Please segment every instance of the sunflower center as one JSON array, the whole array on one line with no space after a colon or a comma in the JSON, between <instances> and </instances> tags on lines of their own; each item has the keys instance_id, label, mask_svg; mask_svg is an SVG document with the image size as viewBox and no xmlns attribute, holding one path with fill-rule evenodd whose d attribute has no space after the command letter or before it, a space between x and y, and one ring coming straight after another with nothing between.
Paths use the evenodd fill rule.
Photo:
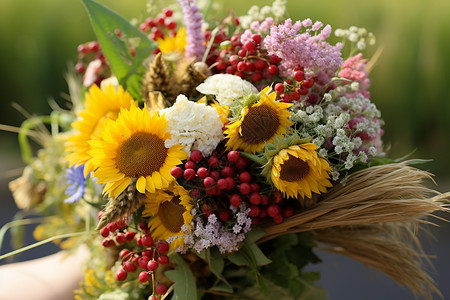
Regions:
<instances>
[{"instance_id":1,"label":"sunflower center","mask_svg":"<svg viewBox=\"0 0 450 300\"><path fill-rule=\"evenodd\" d=\"M163 165L167 156L167 149L164 145L164 140L153 134L142 132L138 132L134 134L120 145L117 151L117 168L128 177L134 177L147 176L160 169Z\"/></svg>"},{"instance_id":2,"label":"sunflower center","mask_svg":"<svg viewBox=\"0 0 450 300\"><path fill-rule=\"evenodd\" d=\"M310 169L308 163L300 159L289 154L289 158L281 165L280 178L281 179L288 182L292 182L297 181L304 178L308 174Z\"/></svg>"},{"instance_id":3,"label":"sunflower center","mask_svg":"<svg viewBox=\"0 0 450 300\"><path fill-rule=\"evenodd\" d=\"M183 206L179 204L180 200L178 196L173 197L171 201L166 201L160 204L158 214L162 224L170 231L174 233L177 233L181 231L181 227L183 226L184 222L183 213L187 210Z\"/></svg>"},{"instance_id":4,"label":"sunflower center","mask_svg":"<svg viewBox=\"0 0 450 300\"><path fill-rule=\"evenodd\" d=\"M246 143L251 144L258 144L266 141L273 137L277 130L280 124L277 111L271 106L262 104L264 105L255 106L251 107L248 112L245 116L242 122L241 127L241 132L242 138Z\"/></svg>"}]
</instances>

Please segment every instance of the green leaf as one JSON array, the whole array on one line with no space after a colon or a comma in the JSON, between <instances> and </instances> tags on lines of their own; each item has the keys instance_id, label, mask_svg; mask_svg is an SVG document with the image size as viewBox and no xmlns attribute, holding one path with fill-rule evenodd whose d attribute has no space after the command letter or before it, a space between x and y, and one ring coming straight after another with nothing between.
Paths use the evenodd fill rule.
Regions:
<instances>
[{"instance_id":1,"label":"green leaf","mask_svg":"<svg viewBox=\"0 0 450 300\"><path fill-rule=\"evenodd\" d=\"M265 232L257 229L252 229L246 236L244 243L240 250L234 253L228 257L230 261L239 266L252 266L256 268L256 266L262 266L271 263L271 260L266 257L265 255L255 243L257 241L263 236L265 235Z\"/></svg>"},{"instance_id":2,"label":"green leaf","mask_svg":"<svg viewBox=\"0 0 450 300\"><path fill-rule=\"evenodd\" d=\"M177 264L177 269L173 270L166 271L165 274L169 279L175 282L174 287L174 294L171 300L188 300L197 299L197 291L195 279L190 269L184 261L180 255L176 254L171 256L171 260Z\"/></svg>"},{"instance_id":3,"label":"green leaf","mask_svg":"<svg viewBox=\"0 0 450 300\"><path fill-rule=\"evenodd\" d=\"M87 9L91 22L93 28L101 47L102 51L110 64L112 71L117 78L120 84L129 91L134 98L139 100L141 98L140 91L140 81L142 76L139 72L143 71L143 63L157 46L156 42L151 40L136 27L115 12L92 0L81 0ZM115 33L116 28L121 31L121 37L118 37ZM135 55L133 57L131 49L134 50Z\"/></svg>"},{"instance_id":4,"label":"green leaf","mask_svg":"<svg viewBox=\"0 0 450 300\"><path fill-rule=\"evenodd\" d=\"M207 256L206 254L208 264L211 271L220 281L215 286L211 288L212 290L225 292L229 293L233 293L233 288L229 282L226 279L222 273L225 265L224 258L219 252L217 248L209 248L205 251L207 251Z\"/></svg>"}]
</instances>

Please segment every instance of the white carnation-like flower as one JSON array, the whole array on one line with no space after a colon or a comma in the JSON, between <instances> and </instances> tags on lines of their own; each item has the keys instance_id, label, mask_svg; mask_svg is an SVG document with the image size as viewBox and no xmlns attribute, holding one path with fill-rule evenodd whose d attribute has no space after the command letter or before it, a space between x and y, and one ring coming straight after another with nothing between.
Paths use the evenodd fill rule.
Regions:
<instances>
[{"instance_id":1,"label":"white carnation-like flower","mask_svg":"<svg viewBox=\"0 0 450 300\"><path fill-rule=\"evenodd\" d=\"M165 114L165 117L168 122L168 131L172 134L171 139L165 140L165 146L168 148L174 145L184 145L183 150L189 154L193 150L199 149L204 156L210 155L224 137L222 129L223 125L217 112L215 109L202 103L190 102L187 97L183 95L179 95L176 100L175 104L171 107L160 111L160 115Z\"/></svg>"},{"instance_id":2,"label":"white carnation-like flower","mask_svg":"<svg viewBox=\"0 0 450 300\"><path fill-rule=\"evenodd\" d=\"M196 88L200 93L207 95L214 95L219 103L223 106L230 106L233 102L233 101L251 93L258 93L258 89L249 82L243 79L238 76L229 74L217 74L207 78L207 79Z\"/></svg>"}]
</instances>

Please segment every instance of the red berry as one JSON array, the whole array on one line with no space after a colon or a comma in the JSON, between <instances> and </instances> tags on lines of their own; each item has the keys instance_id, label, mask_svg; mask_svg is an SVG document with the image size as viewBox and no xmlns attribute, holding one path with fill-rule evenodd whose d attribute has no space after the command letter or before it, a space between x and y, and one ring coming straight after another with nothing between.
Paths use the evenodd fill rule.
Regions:
<instances>
[{"instance_id":1,"label":"red berry","mask_svg":"<svg viewBox=\"0 0 450 300\"><path fill-rule=\"evenodd\" d=\"M230 213L226 210L224 210L219 212L218 217L220 221L224 222L228 221L231 217Z\"/></svg>"},{"instance_id":2,"label":"red berry","mask_svg":"<svg viewBox=\"0 0 450 300\"><path fill-rule=\"evenodd\" d=\"M104 237L108 237L108 236L110 232L107 226L103 227L100 231L100 234Z\"/></svg>"},{"instance_id":3,"label":"red berry","mask_svg":"<svg viewBox=\"0 0 450 300\"><path fill-rule=\"evenodd\" d=\"M274 88L277 93L282 94L284 91L285 90L284 85L283 83L277 83Z\"/></svg>"},{"instance_id":4,"label":"red berry","mask_svg":"<svg viewBox=\"0 0 450 300\"><path fill-rule=\"evenodd\" d=\"M245 63L246 65L245 71L248 72L253 72L255 68L253 63L249 61L248 61Z\"/></svg>"},{"instance_id":5,"label":"red berry","mask_svg":"<svg viewBox=\"0 0 450 300\"><path fill-rule=\"evenodd\" d=\"M153 239L150 234L146 234L142 237L141 242L142 240L142 245L145 247L150 247L154 245L154 243Z\"/></svg>"},{"instance_id":6,"label":"red berry","mask_svg":"<svg viewBox=\"0 0 450 300\"><path fill-rule=\"evenodd\" d=\"M241 60L239 56L235 54L234 54L230 56L229 61L231 65L237 65L240 61Z\"/></svg>"},{"instance_id":7,"label":"red berry","mask_svg":"<svg viewBox=\"0 0 450 300\"><path fill-rule=\"evenodd\" d=\"M122 244L126 242L126 238L124 233L122 232L118 232L115 238L115 239L117 243Z\"/></svg>"},{"instance_id":8,"label":"red berry","mask_svg":"<svg viewBox=\"0 0 450 300\"><path fill-rule=\"evenodd\" d=\"M216 181L218 180L220 176L219 171L215 170L210 172L210 177L214 178Z\"/></svg>"},{"instance_id":9,"label":"red berry","mask_svg":"<svg viewBox=\"0 0 450 300\"><path fill-rule=\"evenodd\" d=\"M281 192L276 191L273 196L274 202L277 203L277 204L282 202L283 200L283 196Z\"/></svg>"},{"instance_id":10,"label":"red berry","mask_svg":"<svg viewBox=\"0 0 450 300\"><path fill-rule=\"evenodd\" d=\"M256 225L260 223L261 219L259 216L255 216L257 217L253 217L252 220L252 224Z\"/></svg>"},{"instance_id":11,"label":"red berry","mask_svg":"<svg viewBox=\"0 0 450 300\"><path fill-rule=\"evenodd\" d=\"M247 50L245 49L240 49L237 54L239 55L237 56L244 57L247 55Z\"/></svg>"},{"instance_id":12,"label":"red berry","mask_svg":"<svg viewBox=\"0 0 450 300\"><path fill-rule=\"evenodd\" d=\"M239 177L238 177L241 182L245 182L247 183L251 182L252 178L251 174L247 171L246 171L239 173Z\"/></svg>"},{"instance_id":13,"label":"red berry","mask_svg":"<svg viewBox=\"0 0 450 300\"><path fill-rule=\"evenodd\" d=\"M258 70L262 70L266 68L267 64L265 60L261 59L257 59L254 63L255 68Z\"/></svg>"},{"instance_id":14,"label":"red berry","mask_svg":"<svg viewBox=\"0 0 450 300\"><path fill-rule=\"evenodd\" d=\"M154 19L151 17L147 17L145 21L148 26L151 27L155 26L156 25Z\"/></svg>"},{"instance_id":15,"label":"red berry","mask_svg":"<svg viewBox=\"0 0 450 300\"><path fill-rule=\"evenodd\" d=\"M286 218L291 216L294 215L294 208L289 206L287 208L286 206L283 210L283 216Z\"/></svg>"},{"instance_id":16,"label":"red berry","mask_svg":"<svg viewBox=\"0 0 450 300\"><path fill-rule=\"evenodd\" d=\"M75 66L75 71L80 74L86 73L85 72L86 70L86 66L82 63L77 63Z\"/></svg>"},{"instance_id":17,"label":"red berry","mask_svg":"<svg viewBox=\"0 0 450 300\"><path fill-rule=\"evenodd\" d=\"M118 225L114 222L110 222L112 223L108 223L107 227L109 230L109 231L113 233L114 232L118 229L117 226Z\"/></svg>"},{"instance_id":18,"label":"red berry","mask_svg":"<svg viewBox=\"0 0 450 300\"><path fill-rule=\"evenodd\" d=\"M119 254L119 255L121 259L125 259L125 260L129 258L130 258L131 255L129 254L133 252L127 249L123 249Z\"/></svg>"},{"instance_id":19,"label":"red berry","mask_svg":"<svg viewBox=\"0 0 450 300\"><path fill-rule=\"evenodd\" d=\"M198 177L202 179L206 178L209 174L209 170L203 167L199 167L201 168L198 168L197 173Z\"/></svg>"},{"instance_id":20,"label":"red berry","mask_svg":"<svg viewBox=\"0 0 450 300\"><path fill-rule=\"evenodd\" d=\"M153 250L152 248L148 248L148 249L141 252L141 255L144 256L145 256L151 259L152 257L153 259Z\"/></svg>"},{"instance_id":21,"label":"red berry","mask_svg":"<svg viewBox=\"0 0 450 300\"><path fill-rule=\"evenodd\" d=\"M194 169L195 171L196 167L196 163L194 161L190 160L186 161L185 165L185 169Z\"/></svg>"},{"instance_id":22,"label":"red berry","mask_svg":"<svg viewBox=\"0 0 450 300\"><path fill-rule=\"evenodd\" d=\"M127 261L123 263L123 269L127 272L132 273L136 271L137 270L137 266L132 263L133 262Z\"/></svg>"},{"instance_id":23,"label":"red berry","mask_svg":"<svg viewBox=\"0 0 450 300\"><path fill-rule=\"evenodd\" d=\"M164 16L160 15L155 19L155 23L159 25L163 25L165 24L165 20Z\"/></svg>"},{"instance_id":24,"label":"red berry","mask_svg":"<svg viewBox=\"0 0 450 300\"><path fill-rule=\"evenodd\" d=\"M150 258L147 256L143 256L139 258L137 262L138 262L139 267L144 270L147 270L147 266L149 261L150 261Z\"/></svg>"},{"instance_id":25,"label":"red berry","mask_svg":"<svg viewBox=\"0 0 450 300\"><path fill-rule=\"evenodd\" d=\"M169 263L169 257L166 255L160 255L157 260L160 265L165 265Z\"/></svg>"},{"instance_id":26,"label":"red berry","mask_svg":"<svg viewBox=\"0 0 450 300\"><path fill-rule=\"evenodd\" d=\"M242 61L240 61L237 65L237 70L240 71L245 71L247 67L246 62Z\"/></svg>"},{"instance_id":27,"label":"red berry","mask_svg":"<svg viewBox=\"0 0 450 300\"><path fill-rule=\"evenodd\" d=\"M219 189L216 186L206 189L206 193L210 195L216 195L218 193L218 189L220 192L220 189Z\"/></svg>"},{"instance_id":28,"label":"red berry","mask_svg":"<svg viewBox=\"0 0 450 300\"><path fill-rule=\"evenodd\" d=\"M147 233L149 230L147 223L145 221L141 220L138 225L139 229L140 229L145 232Z\"/></svg>"},{"instance_id":29,"label":"red berry","mask_svg":"<svg viewBox=\"0 0 450 300\"><path fill-rule=\"evenodd\" d=\"M239 207L242 203L242 197L238 194L234 194L230 196L229 200L231 205L236 206L234 207Z\"/></svg>"},{"instance_id":30,"label":"red berry","mask_svg":"<svg viewBox=\"0 0 450 300\"><path fill-rule=\"evenodd\" d=\"M109 239L105 239L102 241L102 245L106 248L111 247L116 244L111 240Z\"/></svg>"},{"instance_id":31,"label":"red berry","mask_svg":"<svg viewBox=\"0 0 450 300\"><path fill-rule=\"evenodd\" d=\"M228 160L232 162L237 162L238 160L241 156L241 154L237 151L233 150L233 151L228 152L227 157Z\"/></svg>"},{"instance_id":32,"label":"red berry","mask_svg":"<svg viewBox=\"0 0 450 300\"><path fill-rule=\"evenodd\" d=\"M225 69L225 73L230 74L235 74L236 70L237 70L235 66L229 66Z\"/></svg>"},{"instance_id":33,"label":"red berry","mask_svg":"<svg viewBox=\"0 0 450 300\"><path fill-rule=\"evenodd\" d=\"M142 240L140 237L136 239L136 243L138 246L142 246Z\"/></svg>"},{"instance_id":34,"label":"red berry","mask_svg":"<svg viewBox=\"0 0 450 300\"><path fill-rule=\"evenodd\" d=\"M250 193L249 200L252 204L257 205L261 203L261 195L259 193L255 192L254 191L251 195Z\"/></svg>"},{"instance_id":35,"label":"red berry","mask_svg":"<svg viewBox=\"0 0 450 300\"><path fill-rule=\"evenodd\" d=\"M296 80L298 82L303 81L305 79L304 74L304 72L300 70L295 72L293 78L294 76L294 80Z\"/></svg>"},{"instance_id":36,"label":"red berry","mask_svg":"<svg viewBox=\"0 0 450 300\"><path fill-rule=\"evenodd\" d=\"M280 207L278 205L272 204L267 207L267 214L272 217L274 217L278 214L280 214Z\"/></svg>"},{"instance_id":37,"label":"red berry","mask_svg":"<svg viewBox=\"0 0 450 300\"><path fill-rule=\"evenodd\" d=\"M87 44L80 44L79 46L78 44L77 51L83 54L87 54L89 52L89 48L85 45Z\"/></svg>"},{"instance_id":38,"label":"red berry","mask_svg":"<svg viewBox=\"0 0 450 300\"><path fill-rule=\"evenodd\" d=\"M251 184L251 188L252 192L259 192L260 190L260 185L257 183L251 183L250 186Z\"/></svg>"},{"instance_id":39,"label":"red berry","mask_svg":"<svg viewBox=\"0 0 450 300\"><path fill-rule=\"evenodd\" d=\"M140 30L144 32L145 32L149 29L149 25L146 23L141 23L139 26Z\"/></svg>"},{"instance_id":40,"label":"red berry","mask_svg":"<svg viewBox=\"0 0 450 300\"><path fill-rule=\"evenodd\" d=\"M168 252L169 250L169 245L166 241L160 240L159 240L156 245L156 249L159 253L164 254Z\"/></svg>"},{"instance_id":41,"label":"red berry","mask_svg":"<svg viewBox=\"0 0 450 300\"><path fill-rule=\"evenodd\" d=\"M246 158L239 158L237 162L236 161L235 165L238 170L242 170L246 168L247 163L245 159Z\"/></svg>"},{"instance_id":42,"label":"red berry","mask_svg":"<svg viewBox=\"0 0 450 300\"><path fill-rule=\"evenodd\" d=\"M274 217L273 218L274 222L277 223L282 223L284 218L282 214L280 213L278 214Z\"/></svg>"},{"instance_id":43,"label":"red berry","mask_svg":"<svg viewBox=\"0 0 450 300\"><path fill-rule=\"evenodd\" d=\"M140 271L139 277L139 281L144 283L147 282L150 278L150 274L146 271L142 271L141 273Z\"/></svg>"},{"instance_id":44,"label":"red berry","mask_svg":"<svg viewBox=\"0 0 450 300\"><path fill-rule=\"evenodd\" d=\"M156 286L155 290L157 294L162 295L164 295L167 291L167 286L162 283L158 283Z\"/></svg>"},{"instance_id":45,"label":"red berry","mask_svg":"<svg viewBox=\"0 0 450 300\"><path fill-rule=\"evenodd\" d=\"M202 152L199 150L193 150L190 154L190 160L195 161L193 162L197 162L200 161L203 157Z\"/></svg>"},{"instance_id":46,"label":"red berry","mask_svg":"<svg viewBox=\"0 0 450 300\"><path fill-rule=\"evenodd\" d=\"M179 167L176 167L172 168L172 169L170 173L173 177L178 178L179 178L183 176L183 170Z\"/></svg>"},{"instance_id":47,"label":"red berry","mask_svg":"<svg viewBox=\"0 0 450 300\"><path fill-rule=\"evenodd\" d=\"M218 158L214 156L211 156L208 160L208 165L211 167L217 167L219 162Z\"/></svg>"},{"instance_id":48,"label":"red berry","mask_svg":"<svg viewBox=\"0 0 450 300\"><path fill-rule=\"evenodd\" d=\"M222 71L226 69L228 65L224 62L221 62L219 63L215 66L218 71Z\"/></svg>"},{"instance_id":49,"label":"red berry","mask_svg":"<svg viewBox=\"0 0 450 300\"><path fill-rule=\"evenodd\" d=\"M250 209L249 216L253 218L258 216L260 213L260 208L258 206L254 205L250 206Z\"/></svg>"},{"instance_id":50,"label":"red berry","mask_svg":"<svg viewBox=\"0 0 450 300\"><path fill-rule=\"evenodd\" d=\"M259 34L256 33L252 35L251 38L256 44L260 44L262 40L262 36Z\"/></svg>"},{"instance_id":51,"label":"red berry","mask_svg":"<svg viewBox=\"0 0 450 300\"><path fill-rule=\"evenodd\" d=\"M242 72L239 71L235 73L235 75L241 77L243 80L245 78L245 74Z\"/></svg>"},{"instance_id":52,"label":"red berry","mask_svg":"<svg viewBox=\"0 0 450 300\"><path fill-rule=\"evenodd\" d=\"M228 184L226 180L222 178L218 180L217 183L217 187L222 190L228 189Z\"/></svg>"},{"instance_id":53,"label":"red berry","mask_svg":"<svg viewBox=\"0 0 450 300\"><path fill-rule=\"evenodd\" d=\"M281 62L281 58L280 58L276 55L274 54L270 56L269 59L269 63L275 65Z\"/></svg>"},{"instance_id":54,"label":"red berry","mask_svg":"<svg viewBox=\"0 0 450 300\"><path fill-rule=\"evenodd\" d=\"M122 33L121 34L121 30L116 28L114 31L114 32L117 37L121 37Z\"/></svg>"},{"instance_id":55,"label":"red berry","mask_svg":"<svg viewBox=\"0 0 450 300\"><path fill-rule=\"evenodd\" d=\"M234 174L234 170L233 168L229 166L225 166L221 171L221 175L224 177L232 177Z\"/></svg>"},{"instance_id":56,"label":"red berry","mask_svg":"<svg viewBox=\"0 0 450 300\"><path fill-rule=\"evenodd\" d=\"M302 85L298 90L297 88L297 92L301 95L307 95L309 91L310 90L306 87Z\"/></svg>"},{"instance_id":57,"label":"red berry","mask_svg":"<svg viewBox=\"0 0 450 300\"><path fill-rule=\"evenodd\" d=\"M233 177L226 177L225 179L227 183L227 189L233 189L235 187L236 183L236 182Z\"/></svg>"},{"instance_id":58,"label":"red berry","mask_svg":"<svg viewBox=\"0 0 450 300\"><path fill-rule=\"evenodd\" d=\"M159 265L157 261L153 260L150 260L147 265L147 269L152 272L156 270L157 269Z\"/></svg>"},{"instance_id":59,"label":"red berry","mask_svg":"<svg viewBox=\"0 0 450 300\"><path fill-rule=\"evenodd\" d=\"M206 188L210 188L214 186L216 184L216 180L214 178L207 176L209 177L206 177L203 181L203 183Z\"/></svg>"},{"instance_id":60,"label":"red berry","mask_svg":"<svg viewBox=\"0 0 450 300\"><path fill-rule=\"evenodd\" d=\"M260 212L259 217L262 218L266 217L267 215L267 209L265 207L261 207L263 208L260 208Z\"/></svg>"},{"instance_id":61,"label":"red berry","mask_svg":"<svg viewBox=\"0 0 450 300\"><path fill-rule=\"evenodd\" d=\"M261 200L261 204L264 205L268 205L270 202L270 198L267 196L262 196Z\"/></svg>"},{"instance_id":62,"label":"red berry","mask_svg":"<svg viewBox=\"0 0 450 300\"><path fill-rule=\"evenodd\" d=\"M116 273L116 279L119 281L124 281L127 277L127 272L122 269L119 269Z\"/></svg>"},{"instance_id":63,"label":"red berry","mask_svg":"<svg viewBox=\"0 0 450 300\"><path fill-rule=\"evenodd\" d=\"M247 50L250 51L254 49L255 49L256 45L256 42L253 40L251 39L245 42L243 47Z\"/></svg>"},{"instance_id":64,"label":"red berry","mask_svg":"<svg viewBox=\"0 0 450 300\"><path fill-rule=\"evenodd\" d=\"M306 87L307 88L311 88L314 84L314 79L312 78L310 79L304 80L302 84L302 86Z\"/></svg>"},{"instance_id":65,"label":"red berry","mask_svg":"<svg viewBox=\"0 0 450 300\"><path fill-rule=\"evenodd\" d=\"M201 195L201 191L198 189L193 189L190 191L190 195L191 197L200 198L202 194Z\"/></svg>"},{"instance_id":66,"label":"red berry","mask_svg":"<svg viewBox=\"0 0 450 300\"><path fill-rule=\"evenodd\" d=\"M267 71L270 75L274 75L278 73L278 67L275 65L271 65L267 68Z\"/></svg>"},{"instance_id":67,"label":"red berry","mask_svg":"<svg viewBox=\"0 0 450 300\"><path fill-rule=\"evenodd\" d=\"M249 183L245 182L243 183L239 186L239 191L243 194L245 195L250 194L251 190L251 187Z\"/></svg>"},{"instance_id":68,"label":"red berry","mask_svg":"<svg viewBox=\"0 0 450 300\"><path fill-rule=\"evenodd\" d=\"M185 171L184 169L183 177L187 180L193 180L195 178L196 174L195 170L193 169L186 169Z\"/></svg>"},{"instance_id":69,"label":"red berry","mask_svg":"<svg viewBox=\"0 0 450 300\"><path fill-rule=\"evenodd\" d=\"M286 93L287 94L282 95L282 102L287 103L291 103L293 101L291 95Z\"/></svg>"},{"instance_id":70,"label":"red berry","mask_svg":"<svg viewBox=\"0 0 450 300\"><path fill-rule=\"evenodd\" d=\"M88 46L89 50L93 52L97 52L99 50L100 46L100 45L98 41L91 41L93 42L89 42Z\"/></svg>"},{"instance_id":71,"label":"red berry","mask_svg":"<svg viewBox=\"0 0 450 300\"><path fill-rule=\"evenodd\" d=\"M290 94L292 100L295 101L299 100L300 98L300 94L298 92L294 91Z\"/></svg>"},{"instance_id":72,"label":"red berry","mask_svg":"<svg viewBox=\"0 0 450 300\"><path fill-rule=\"evenodd\" d=\"M127 241L132 241L135 237L136 233L135 232L131 232L129 231L127 232L126 232L125 236Z\"/></svg>"},{"instance_id":73,"label":"red berry","mask_svg":"<svg viewBox=\"0 0 450 300\"><path fill-rule=\"evenodd\" d=\"M169 21L167 25L166 26L168 29L173 30L176 28L177 24L177 23L173 21Z\"/></svg>"},{"instance_id":74,"label":"red berry","mask_svg":"<svg viewBox=\"0 0 450 300\"><path fill-rule=\"evenodd\" d=\"M261 72L259 71L257 71L253 73L251 77L251 80L255 82L258 82L262 80L263 76Z\"/></svg>"},{"instance_id":75,"label":"red berry","mask_svg":"<svg viewBox=\"0 0 450 300\"><path fill-rule=\"evenodd\" d=\"M164 8L162 12L166 15L164 16L171 17L173 15L173 11L167 8Z\"/></svg>"}]
</instances>

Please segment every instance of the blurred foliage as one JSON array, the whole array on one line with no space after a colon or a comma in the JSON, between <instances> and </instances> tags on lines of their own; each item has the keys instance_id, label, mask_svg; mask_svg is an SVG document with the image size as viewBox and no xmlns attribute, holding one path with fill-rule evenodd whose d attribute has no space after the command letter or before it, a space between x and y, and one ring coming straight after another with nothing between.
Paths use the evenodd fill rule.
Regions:
<instances>
[{"instance_id":1,"label":"blurred foliage","mask_svg":"<svg viewBox=\"0 0 450 300\"><path fill-rule=\"evenodd\" d=\"M450 58L448 51L450 44L450 1L442 0L418 1L367 0L363 1L347 0L337 0L305 1L291 0L288 4L289 15L293 20L308 18L330 24L334 28L347 28L352 25L366 28L377 36L377 45L367 50L369 56L382 46L383 52L372 73L372 99L381 111L386 124L384 140L391 149L388 153L393 157L399 157L417 148L414 157L435 159L425 167L444 177L450 162L450 156L445 154L450 147L450 95L446 84L450 79ZM62 93L67 93L64 75L68 63L77 61L77 44L95 39L81 0L43 0L39 1L17 0L0 0L0 86L2 93L0 105L1 123L18 126L25 119L11 106L11 102L17 102L28 111L43 115L51 111L46 101L53 96L59 103L63 103ZM102 0L101 2L127 18L144 18L146 0ZM273 1L254 1L223 0L214 2L223 3L225 8L232 8L238 14L245 13L252 4L267 5Z\"/></svg>"}]
</instances>

